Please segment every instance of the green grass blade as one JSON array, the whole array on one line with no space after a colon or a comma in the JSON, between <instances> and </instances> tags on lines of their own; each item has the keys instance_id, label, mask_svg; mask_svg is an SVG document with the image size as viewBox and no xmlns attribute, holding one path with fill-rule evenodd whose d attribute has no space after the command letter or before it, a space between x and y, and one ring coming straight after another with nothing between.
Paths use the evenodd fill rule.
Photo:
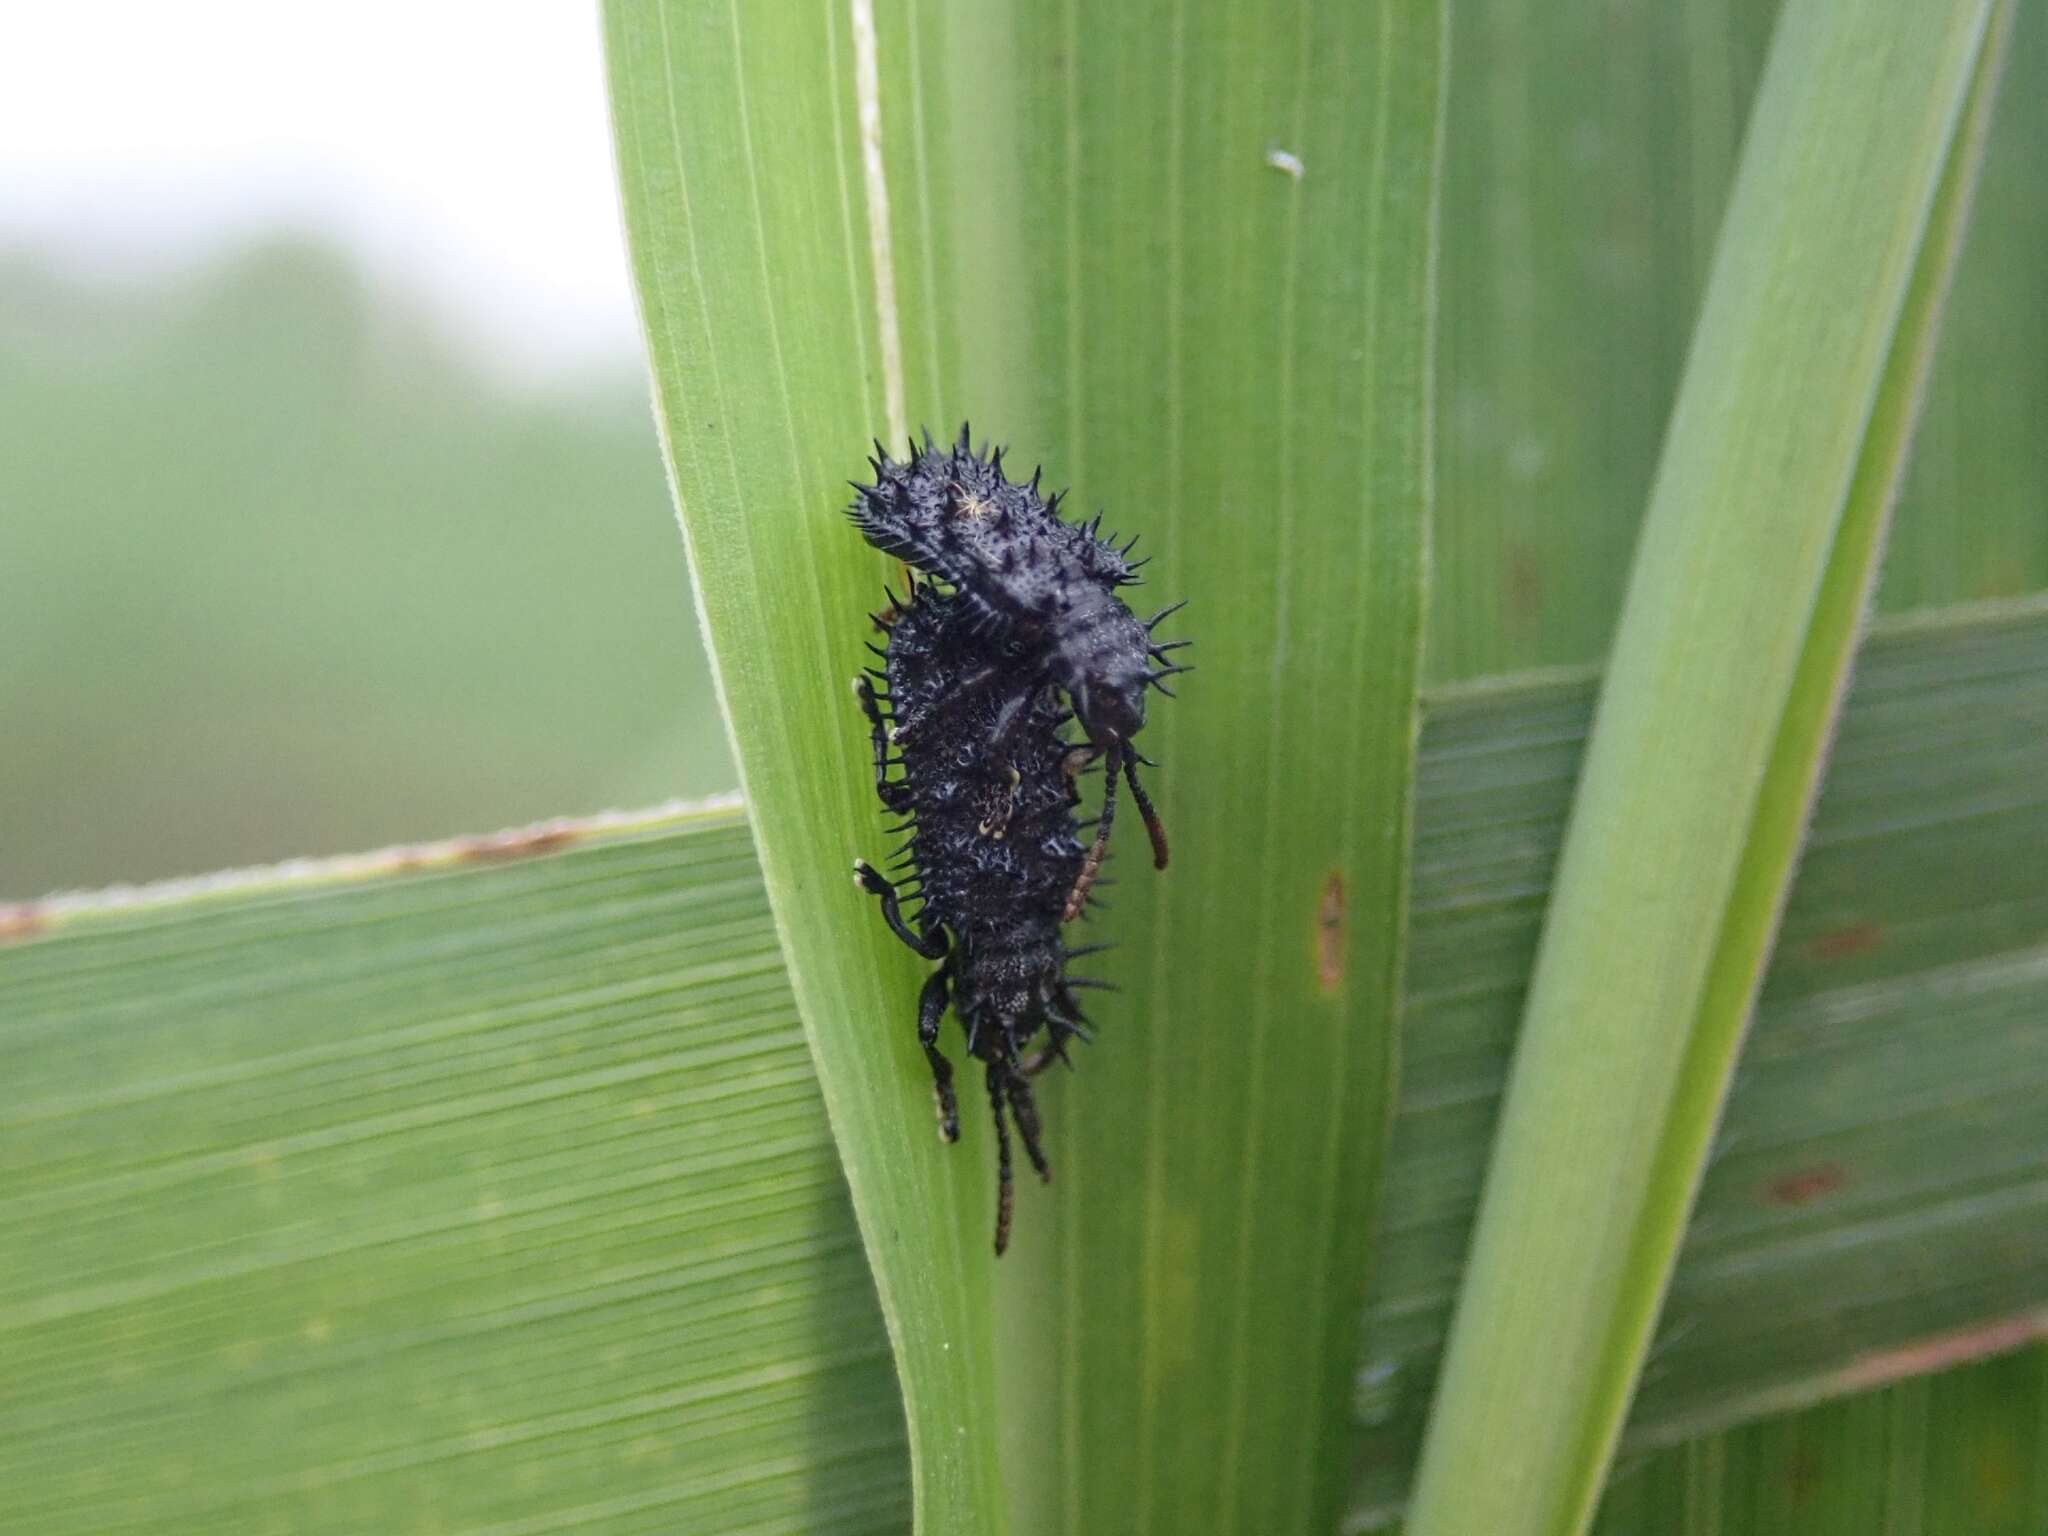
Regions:
<instances>
[{"instance_id":1,"label":"green grass blade","mask_svg":"<svg viewBox=\"0 0 2048 1536\"><path fill-rule=\"evenodd\" d=\"M2013 1347L2048 1324L2048 1120L2038 1110L2048 1077L2048 870L2010 851L2048 845L2048 601L2033 599L1882 622L1864 644L1781 933L1622 1444L1624 1458L1657 1444L1953 1360ZM1360 1371L1368 1413L1352 1519L1355 1529L1384 1523L1404 1499L1427 1412L1592 706L1594 677L1578 673L1463 687L1428 697L1420 770L1412 954L1403 1020L1401 1091Z\"/></svg>"},{"instance_id":2,"label":"green grass blade","mask_svg":"<svg viewBox=\"0 0 2048 1536\"><path fill-rule=\"evenodd\" d=\"M1413 1523L1419 1533L1579 1530L1589 1517L1655 1317L1787 881L1911 417L1890 399L1915 395L1928 336L1905 319L1916 269L1944 287L1953 242L1923 243L1982 54L1989 7L1962 3L1901 16L1880 5L1791 2L1780 21L1646 523L1532 986L1525 1029L1417 1484Z\"/></svg>"},{"instance_id":3,"label":"green grass blade","mask_svg":"<svg viewBox=\"0 0 2048 1536\"><path fill-rule=\"evenodd\" d=\"M900 1360L923 1530L1073 1529L1128 1500L1132 1529L1325 1528L1342 1504L1347 1374L1387 1105L1401 945L1429 467L1432 240L1446 22L1438 0L1314 15L1275 3L1215 12L1162 3L1144 18L1068 5L822 7L767 15L676 0L621 0L607 12L621 175L670 463L769 886ZM1125 853L1107 973L1130 987L1099 1011L1102 1045L1046 1092L1054 1191L1020 1190L1017 1244L991 1290L987 1130L971 1115L961 1149L937 1147L911 1017L917 972L842 878L848 857L881 846L860 727L844 688L885 568L832 515L871 431L964 418L1149 542L1157 605L1187 596L1201 671L1147 731L1176 864L1162 879ZM1010 1461L999 1496L993 1458L1001 1424ZM1003 1319L1001 1393L989 1334Z\"/></svg>"},{"instance_id":4,"label":"green grass blade","mask_svg":"<svg viewBox=\"0 0 2048 1536\"><path fill-rule=\"evenodd\" d=\"M905 1525L904 1440L890 1358L745 828L731 809L590 840L573 826L226 882L104 910L62 902L0 911L0 1529L54 1536L89 1532L734 1531L883 1536Z\"/></svg>"}]
</instances>

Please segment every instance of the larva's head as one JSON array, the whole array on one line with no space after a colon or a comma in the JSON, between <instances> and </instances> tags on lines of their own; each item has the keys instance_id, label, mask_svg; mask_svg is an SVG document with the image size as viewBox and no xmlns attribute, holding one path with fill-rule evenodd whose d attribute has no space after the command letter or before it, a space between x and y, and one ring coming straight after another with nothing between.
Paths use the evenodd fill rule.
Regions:
<instances>
[{"instance_id":1,"label":"larva's head","mask_svg":"<svg viewBox=\"0 0 2048 1536\"><path fill-rule=\"evenodd\" d=\"M1145 627L1113 593L1085 582L1065 596L1059 623L1048 626L1050 670L1055 681L1067 692L1079 723L1093 745L1103 748L1130 741L1146 722L1146 689L1154 683L1149 662L1150 639Z\"/></svg>"}]
</instances>

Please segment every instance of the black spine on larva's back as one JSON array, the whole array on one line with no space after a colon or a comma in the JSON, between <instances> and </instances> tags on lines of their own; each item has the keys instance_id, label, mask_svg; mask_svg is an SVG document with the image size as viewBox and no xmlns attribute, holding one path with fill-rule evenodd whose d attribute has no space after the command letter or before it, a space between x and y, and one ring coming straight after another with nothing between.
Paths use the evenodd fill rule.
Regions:
<instances>
[{"instance_id":1,"label":"black spine on larva's back","mask_svg":"<svg viewBox=\"0 0 2048 1536\"><path fill-rule=\"evenodd\" d=\"M850 514L871 544L964 591L987 618L1030 627L1046 621L1061 593L1086 584L1107 589L1134 581L1134 568L1117 546L1096 536L1089 527L1067 523L1058 516L1058 496L1041 496L1036 474L1027 483L1011 483L1002 472L1000 451L984 458L972 451L966 428L949 451L913 445L910 459L899 463L878 450L875 485L863 488Z\"/></svg>"}]
</instances>

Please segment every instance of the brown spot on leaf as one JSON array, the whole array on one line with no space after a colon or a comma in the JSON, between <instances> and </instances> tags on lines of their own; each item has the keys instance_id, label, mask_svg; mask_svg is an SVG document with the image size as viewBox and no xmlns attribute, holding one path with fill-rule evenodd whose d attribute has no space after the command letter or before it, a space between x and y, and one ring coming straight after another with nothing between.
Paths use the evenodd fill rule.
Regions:
<instances>
[{"instance_id":1,"label":"brown spot on leaf","mask_svg":"<svg viewBox=\"0 0 2048 1536\"><path fill-rule=\"evenodd\" d=\"M463 840L458 846L457 857L464 860L497 861L526 857L557 851L576 841L576 835L568 829L560 827L545 827L533 830L509 832Z\"/></svg>"},{"instance_id":2,"label":"brown spot on leaf","mask_svg":"<svg viewBox=\"0 0 2048 1536\"><path fill-rule=\"evenodd\" d=\"M1845 1187L1848 1182L1847 1172L1840 1165L1829 1162L1788 1172L1770 1180L1766 1187L1769 1199L1773 1204L1798 1206L1808 1204Z\"/></svg>"},{"instance_id":3,"label":"brown spot on leaf","mask_svg":"<svg viewBox=\"0 0 2048 1536\"><path fill-rule=\"evenodd\" d=\"M1795 1506L1804 1504L1818 1488L1824 1470L1822 1461L1817 1451L1810 1447L1802 1446L1794 1450L1786 1460L1784 1475L1790 1502Z\"/></svg>"},{"instance_id":4,"label":"brown spot on leaf","mask_svg":"<svg viewBox=\"0 0 2048 1536\"><path fill-rule=\"evenodd\" d=\"M1865 921L1841 925L1821 932L1808 941L1807 950L1813 958L1821 960L1838 960L1869 952L1883 943L1886 934L1881 924Z\"/></svg>"},{"instance_id":5,"label":"brown spot on leaf","mask_svg":"<svg viewBox=\"0 0 2048 1536\"><path fill-rule=\"evenodd\" d=\"M0 943L21 941L37 936L49 927L49 919L34 902L0 906Z\"/></svg>"},{"instance_id":6,"label":"brown spot on leaf","mask_svg":"<svg viewBox=\"0 0 2048 1536\"><path fill-rule=\"evenodd\" d=\"M1527 546L1518 543L1511 546L1507 554L1503 597L1511 618L1518 627L1525 628L1535 621L1541 609L1544 593L1543 566L1536 553Z\"/></svg>"},{"instance_id":7,"label":"brown spot on leaf","mask_svg":"<svg viewBox=\"0 0 2048 1536\"><path fill-rule=\"evenodd\" d=\"M1345 944L1345 892L1341 872L1333 871L1325 883L1318 906L1316 921L1316 947L1318 983L1324 995L1334 994L1342 986L1346 969Z\"/></svg>"}]
</instances>

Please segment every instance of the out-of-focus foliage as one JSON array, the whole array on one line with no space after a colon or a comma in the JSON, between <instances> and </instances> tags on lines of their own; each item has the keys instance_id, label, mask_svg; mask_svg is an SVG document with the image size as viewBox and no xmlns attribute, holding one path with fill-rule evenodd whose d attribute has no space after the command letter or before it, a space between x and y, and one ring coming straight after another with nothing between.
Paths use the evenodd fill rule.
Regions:
<instances>
[{"instance_id":1,"label":"out-of-focus foliage","mask_svg":"<svg viewBox=\"0 0 2048 1536\"><path fill-rule=\"evenodd\" d=\"M0 264L0 898L385 842L729 787L733 780L688 605L687 583L637 369L543 391L516 386L438 340L430 317L319 246L274 243L164 288L74 285L19 254Z\"/></svg>"},{"instance_id":2,"label":"out-of-focus foliage","mask_svg":"<svg viewBox=\"0 0 2048 1536\"><path fill-rule=\"evenodd\" d=\"M1600 659L1608 643L1777 7L1775 0L1688 0L1672 5L1614 5L1602 0L1478 0L1455 5L1442 253L1436 554L1427 656L1433 682ZM2038 442L2048 411L2048 180L2041 173L2048 138L2048 10L2021 6L1970 224L1879 589L1885 612L2028 593L2048 585L2048 457Z\"/></svg>"},{"instance_id":3,"label":"out-of-focus foliage","mask_svg":"<svg viewBox=\"0 0 2048 1536\"><path fill-rule=\"evenodd\" d=\"M1899 1536L2038 1536L2048 1525L2048 1351L2038 1348L1705 1437L1616 1466L1595 1531L1596 1536Z\"/></svg>"}]
</instances>

